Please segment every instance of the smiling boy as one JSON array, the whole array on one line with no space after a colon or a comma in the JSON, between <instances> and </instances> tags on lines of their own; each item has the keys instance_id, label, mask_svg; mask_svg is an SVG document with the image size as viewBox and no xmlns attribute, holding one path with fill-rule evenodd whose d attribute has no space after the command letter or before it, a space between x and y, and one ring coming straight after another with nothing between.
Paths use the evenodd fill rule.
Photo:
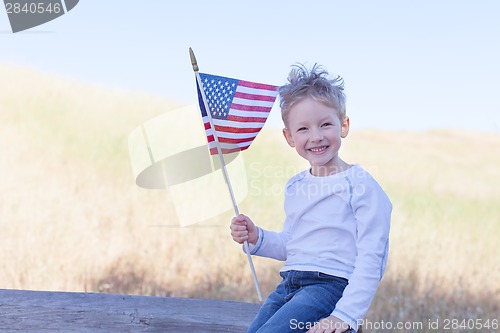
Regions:
<instances>
[{"instance_id":1,"label":"smiling boy","mask_svg":"<svg viewBox=\"0 0 500 333\"><path fill-rule=\"evenodd\" d=\"M300 156L309 161L311 167L310 171L313 176L325 176L339 172L348 169L350 165L339 158L338 154L341 144L341 140L347 136L349 129L349 118L345 115L341 121L335 109L311 97L306 97L293 105L293 112L290 110L284 117L286 128L283 129L283 133L289 145L294 148Z\"/></svg>"},{"instance_id":2,"label":"smiling boy","mask_svg":"<svg viewBox=\"0 0 500 333\"><path fill-rule=\"evenodd\" d=\"M327 72L315 65L310 72L304 66L295 66L288 77L289 83L280 88L280 104L285 127L283 133L287 142L300 156L308 161L311 167L291 178L285 188L285 209L286 217L282 232L268 231L256 226L250 218L242 214L232 219L231 234L237 243L249 242L251 254L277 259L286 262L279 272L283 280L269 296L252 323L247 332L276 332L341 333L349 330L357 331L372 301L386 267L391 212L392 206L386 194L372 176L357 164L348 164L339 157L340 142L348 135L350 122L346 115L345 98L342 78L329 79Z\"/></svg>"}]
</instances>

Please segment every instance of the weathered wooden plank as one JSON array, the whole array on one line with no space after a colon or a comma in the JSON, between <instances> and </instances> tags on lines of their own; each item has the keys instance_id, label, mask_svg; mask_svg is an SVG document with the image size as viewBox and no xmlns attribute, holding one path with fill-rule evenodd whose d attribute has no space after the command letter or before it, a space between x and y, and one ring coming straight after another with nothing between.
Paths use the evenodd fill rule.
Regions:
<instances>
[{"instance_id":1,"label":"weathered wooden plank","mask_svg":"<svg viewBox=\"0 0 500 333\"><path fill-rule=\"evenodd\" d=\"M187 331L203 333L214 332L245 332L247 327L259 308L260 304L213 300L104 294L90 293L58 292L11 290L0 290L0 332L79 332L83 333L118 332L170 332Z\"/></svg>"}]
</instances>

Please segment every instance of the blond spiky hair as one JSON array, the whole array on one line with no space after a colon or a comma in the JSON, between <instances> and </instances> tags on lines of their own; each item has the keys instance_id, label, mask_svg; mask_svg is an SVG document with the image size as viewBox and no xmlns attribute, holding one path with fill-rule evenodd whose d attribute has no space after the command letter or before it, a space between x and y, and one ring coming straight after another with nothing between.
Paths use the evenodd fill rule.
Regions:
<instances>
[{"instance_id":1,"label":"blond spiky hair","mask_svg":"<svg viewBox=\"0 0 500 333\"><path fill-rule=\"evenodd\" d=\"M344 92L344 84L343 80L340 76L330 79L327 71L320 66L315 64L310 71L303 64L297 64L292 66L293 67L288 77L289 83L279 88L280 104L283 122L286 124L287 115L290 109L297 103L307 97L310 97L316 100L336 109L340 120L343 121L346 115L346 98Z\"/></svg>"}]
</instances>

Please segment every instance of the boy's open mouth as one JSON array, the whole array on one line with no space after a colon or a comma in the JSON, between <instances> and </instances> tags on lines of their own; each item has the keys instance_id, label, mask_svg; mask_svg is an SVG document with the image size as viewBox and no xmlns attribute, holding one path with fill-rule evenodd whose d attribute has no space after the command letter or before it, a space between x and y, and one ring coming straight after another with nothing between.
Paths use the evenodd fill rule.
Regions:
<instances>
[{"instance_id":1,"label":"boy's open mouth","mask_svg":"<svg viewBox=\"0 0 500 333\"><path fill-rule=\"evenodd\" d=\"M324 151L329 147L327 146L323 146L319 147L309 148L308 150L314 153L320 153Z\"/></svg>"}]
</instances>

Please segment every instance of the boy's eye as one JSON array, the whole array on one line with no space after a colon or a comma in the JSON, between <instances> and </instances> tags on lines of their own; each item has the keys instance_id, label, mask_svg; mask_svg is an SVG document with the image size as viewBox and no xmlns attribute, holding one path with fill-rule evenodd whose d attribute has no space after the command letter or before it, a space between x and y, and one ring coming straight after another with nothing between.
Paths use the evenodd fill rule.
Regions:
<instances>
[{"instance_id":1,"label":"boy's eye","mask_svg":"<svg viewBox=\"0 0 500 333\"><path fill-rule=\"evenodd\" d=\"M322 127L327 127L333 125L330 123L326 123L322 124Z\"/></svg>"},{"instance_id":2,"label":"boy's eye","mask_svg":"<svg viewBox=\"0 0 500 333\"><path fill-rule=\"evenodd\" d=\"M303 131L307 129L306 127L302 127L297 130L298 132Z\"/></svg>"}]
</instances>

